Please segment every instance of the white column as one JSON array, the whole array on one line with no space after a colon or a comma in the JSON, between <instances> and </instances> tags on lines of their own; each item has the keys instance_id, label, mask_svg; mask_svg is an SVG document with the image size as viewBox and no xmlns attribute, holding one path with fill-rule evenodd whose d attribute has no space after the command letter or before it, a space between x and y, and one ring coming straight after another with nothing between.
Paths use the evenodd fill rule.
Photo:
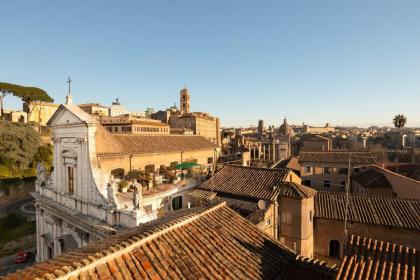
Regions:
<instances>
[{"instance_id":1,"label":"white column","mask_svg":"<svg viewBox=\"0 0 420 280\"><path fill-rule=\"evenodd\" d=\"M40 210L37 206L36 209L36 228L37 238L36 243L37 241L37 249L36 262L38 262L42 261L42 256L43 252L42 247L42 238L41 236L42 232L42 228L41 226L42 222L40 212Z\"/></svg>"}]
</instances>

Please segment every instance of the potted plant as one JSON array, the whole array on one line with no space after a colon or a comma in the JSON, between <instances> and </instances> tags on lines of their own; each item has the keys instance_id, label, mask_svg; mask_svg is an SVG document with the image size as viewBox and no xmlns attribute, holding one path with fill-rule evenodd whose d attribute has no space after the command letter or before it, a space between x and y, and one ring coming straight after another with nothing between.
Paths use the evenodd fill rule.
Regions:
<instances>
[{"instance_id":1,"label":"potted plant","mask_svg":"<svg viewBox=\"0 0 420 280\"><path fill-rule=\"evenodd\" d=\"M123 192L123 193L127 192L128 186L129 186L129 182L125 180L123 180L118 183L118 188L119 192Z\"/></svg>"}]
</instances>

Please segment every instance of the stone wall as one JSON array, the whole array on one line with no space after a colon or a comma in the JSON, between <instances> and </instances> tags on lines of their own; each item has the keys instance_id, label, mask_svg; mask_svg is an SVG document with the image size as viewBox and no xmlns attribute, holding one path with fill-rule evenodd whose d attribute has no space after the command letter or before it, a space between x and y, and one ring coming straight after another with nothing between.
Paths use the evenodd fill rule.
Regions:
<instances>
[{"instance_id":1,"label":"stone wall","mask_svg":"<svg viewBox=\"0 0 420 280\"><path fill-rule=\"evenodd\" d=\"M0 180L0 204L3 205L15 201L22 199L29 198L31 192L35 190L35 178L31 178L25 179L4 179Z\"/></svg>"},{"instance_id":2,"label":"stone wall","mask_svg":"<svg viewBox=\"0 0 420 280\"><path fill-rule=\"evenodd\" d=\"M416 248L420 248L420 231L409 230L400 228L394 228L378 225L355 223L348 223L348 234L360 235L361 236L390 242ZM345 238L344 231L344 221L340 221L316 218L314 223L315 239L315 257L322 259L329 259L329 244L331 240L336 240L340 242L340 256L343 256L343 246Z\"/></svg>"},{"instance_id":3,"label":"stone wall","mask_svg":"<svg viewBox=\"0 0 420 280\"><path fill-rule=\"evenodd\" d=\"M36 234L31 234L17 239L6 242L0 246L0 255L3 256L11 255L20 250L25 249L36 246Z\"/></svg>"}]
</instances>

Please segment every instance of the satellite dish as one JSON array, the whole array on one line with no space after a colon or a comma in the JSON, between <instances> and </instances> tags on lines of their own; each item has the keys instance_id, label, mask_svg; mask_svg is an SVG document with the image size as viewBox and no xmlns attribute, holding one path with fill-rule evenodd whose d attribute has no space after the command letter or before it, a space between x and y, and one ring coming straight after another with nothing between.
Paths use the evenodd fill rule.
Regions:
<instances>
[{"instance_id":1,"label":"satellite dish","mask_svg":"<svg viewBox=\"0 0 420 280\"><path fill-rule=\"evenodd\" d=\"M258 203L258 208L261 210L265 210L266 206L266 202L263 200L259 200Z\"/></svg>"}]
</instances>

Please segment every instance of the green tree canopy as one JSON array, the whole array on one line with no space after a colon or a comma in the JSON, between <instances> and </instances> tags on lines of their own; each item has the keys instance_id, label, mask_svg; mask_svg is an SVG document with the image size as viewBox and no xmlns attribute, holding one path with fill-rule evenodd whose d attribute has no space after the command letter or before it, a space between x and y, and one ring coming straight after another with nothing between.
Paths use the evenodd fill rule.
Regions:
<instances>
[{"instance_id":1,"label":"green tree canopy","mask_svg":"<svg viewBox=\"0 0 420 280\"><path fill-rule=\"evenodd\" d=\"M0 82L0 101L1 117L3 117L3 100L7 95L11 94L21 99L23 102L28 104L33 103L34 105L28 113L28 120L32 113L33 109L37 106L42 102L53 102L54 100L49 96L45 90L35 87L29 87L8 83L4 82Z\"/></svg>"},{"instance_id":2,"label":"green tree canopy","mask_svg":"<svg viewBox=\"0 0 420 280\"><path fill-rule=\"evenodd\" d=\"M0 166L1 171L0 177L11 177L32 176L34 173L35 163L34 165L35 155L42 144L39 134L34 129L34 128L26 124L6 122L7 121L0 121Z\"/></svg>"},{"instance_id":3,"label":"green tree canopy","mask_svg":"<svg viewBox=\"0 0 420 280\"><path fill-rule=\"evenodd\" d=\"M2 94L11 94L22 99L23 102L29 103L34 101L38 101L53 102L53 99L49 96L45 90L35 87L28 87L9 83L1 82L0 83L0 92L2 92Z\"/></svg>"},{"instance_id":4,"label":"green tree canopy","mask_svg":"<svg viewBox=\"0 0 420 280\"><path fill-rule=\"evenodd\" d=\"M401 128L402 128L406 125L407 121L407 119L403 114L399 114L394 117L393 122L395 127L400 129Z\"/></svg>"}]
</instances>

